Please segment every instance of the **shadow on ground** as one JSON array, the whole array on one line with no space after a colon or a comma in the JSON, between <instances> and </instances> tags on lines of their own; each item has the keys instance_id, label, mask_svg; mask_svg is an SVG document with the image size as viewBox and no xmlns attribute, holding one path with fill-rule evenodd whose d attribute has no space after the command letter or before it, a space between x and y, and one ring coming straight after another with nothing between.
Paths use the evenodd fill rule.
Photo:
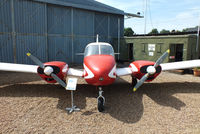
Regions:
<instances>
[{"instance_id":1,"label":"shadow on ground","mask_svg":"<svg viewBox=\"0 0 200 134\"><path fill-rule=\"evenodd\" d=\"M15 84L27 82L40 81L41 79L38 74L25 73L13 72L0 71L0 86L12 84Z\"/></svg>"},{"instance_id":2,"label":"shadow on ground","mask_svg":"<svg viewBox=\"0 0 200 134\"><path fill-rule=\"evenodd\" d=\"M142 101L143 95L147 95L149 97L158 104L164 106L171 107L178 110L187 105L177 98L172 95L179 93L200 93L199 86L200 88L200 83L186 83L188 82L180 83L175 82L165 83L145 83L138 91L134 93L131 89L131 85L125 81L121 79L119 83L117 82L112 85L104 87L104 95L106 99L106 109L105 114L109 114L113 117L117 119L126 123L133 123L138 122L141 118L143 114L144 108ZM48 97L59 98L57 108L65 111L66 106L70 106L71 102L70 97L70 93L65 91L60 85L42 84L15 84L1 88L0 89L0 97ZM75 97L76 105L83 110L86 106L86 97L96 98L98 95L98 91L95 87L85 84L79 84L75 93Z\"/></svg>"}]
</instances>

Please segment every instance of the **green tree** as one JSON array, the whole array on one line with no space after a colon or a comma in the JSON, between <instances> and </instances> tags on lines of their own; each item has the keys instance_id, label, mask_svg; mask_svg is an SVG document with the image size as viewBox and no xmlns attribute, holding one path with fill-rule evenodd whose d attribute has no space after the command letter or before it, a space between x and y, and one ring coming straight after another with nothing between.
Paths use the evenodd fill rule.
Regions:
<instances>
[{"instance_id":1,"label":"green tree","mask_svg":"<svg viewBox=\"0 0 200 134\"><path fill-rule=\"evenodd\" d=\"M176 30L176 33L180 33L182 31Z\"/></svg>"},{"instance_id":2,"label":"green tree","mask_svg":"<svg viewBox=\"0 0 200 134\"><path fill-rule=\"evenodd\" d=\"M172 33L180 33L181 31L173 29L171 32Z\"/></svg>"},{"instance_id":3,"label":"green tree","mask_svg":"<svg viewBox=\"0 0 200 134\"><path fill-rule=\"evenodd\" d=\"M147 34L159 34L158 30L155 28L153 29L152 30L152 31Z\"/></svg>"},{"instance_id":4,"label":"green tree","mask_svg":"<svg viewBox=\"0 0 200 134\"><path fill-rule=\"evenodd\" d=\"M171 32L171 33L175 33L176 31L174 28Z\"/></svg>"},{"instance_id":5,"label":"green tree","mask_svg":"<svg viewBox=\"0 0 200 134\"><path fill-rule=\"evenodd\" d=\"M124 36L129 36L127 37L133 36L134 32L132 29L133 28L127 27L129 28L125 28L124 31Z\"/></svg>"},{"instance_id":6,"label":"green tree","mask_svg":"<svg viewBox=\"0 0 200 134\"><path fill-rule=\"evenodd\" d=\"M181 31L183 32L187 32L188 29L186 28Z\"/></svg>"},{"instance_id":7,"label":"green tree","mask_svg":"<svg viewBox=\"0 0 200 134\"><path fill-rule=\"evenodd\" d=\"M162 29L160 32L160 34L169 34L171 32L168 30Z\"/></svg>"},{"instance_id":8,"label":"green tree","mask_svg":"<svg viewBox=\"0 0 200 134\"><path fill-rule=\"evenodd\" d=\"M176 30L174 29L170 32L173 33L181 33L183 31Z\"/></svg>"}]
</instances>

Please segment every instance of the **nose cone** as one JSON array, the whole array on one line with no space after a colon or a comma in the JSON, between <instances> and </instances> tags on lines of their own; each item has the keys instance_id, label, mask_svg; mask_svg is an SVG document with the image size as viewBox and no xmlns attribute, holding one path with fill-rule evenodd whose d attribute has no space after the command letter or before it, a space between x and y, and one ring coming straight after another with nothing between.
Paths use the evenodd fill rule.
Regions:
<instances>
[{"instance_id":1,"label":"nose cone","mask_svg":"<svg viewBox=\"0 0 200 134\"><path fill-rule=\"evenodd\" d=\"M150 66L148 67L147 68L147 72L151 74L151 75L155 73L156 71L155 67L154 66Z\"/></svg>"},{"instance_id":2,"label":"nose cone","mask_svg":"<svg viewBox=\"0 0 200 134\"><path fill-rule=\"evenodd\" d=\"M53 71L53 68L49 66L48 66L44 68L44 73L49 76L50 76Z\"/></svg>"},{"instance_id":3,"label":"nose cone","mask_svg":"<svg viewBox=\"0 0 200 134\"><path fill-rule=\"evenodd\" d=\"M99 86L108 85L113 83L115 79L115 60L113 56L109 55L91 55L93 56L88 56L84 58L84 67L85 73L84 77L87 83L97 86Z\"/></svg>"}]
</instances>

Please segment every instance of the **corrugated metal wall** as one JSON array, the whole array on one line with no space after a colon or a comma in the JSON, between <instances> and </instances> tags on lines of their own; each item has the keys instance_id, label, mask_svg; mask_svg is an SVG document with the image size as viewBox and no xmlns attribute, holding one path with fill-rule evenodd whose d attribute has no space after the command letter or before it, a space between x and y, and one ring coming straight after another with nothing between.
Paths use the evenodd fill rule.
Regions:
<instances>
[{"instance_id":1,"label":"corrugated metal wall","mask_svg":"<svg viewBox=\"0 0 200 134\"><path fill-rule=\"evenodd\" d=\"M0 62L4 62L28 64L34 64L26 55L27 52L30 52L44 62L57 60L60 61L64 61L68 63L82 63L83 59L83 55L79 55L76 53L83 53L86 45L91 42L95 41L96 34L99 34L101 41L111 42L112 38L123 37L124 19L122 15L117 15L97 12L89 11L68 7L44 3L36 2L28 0L1 0L0 3Z\"/></svg>"},{"instance_id":2,"label":"corrugated metal wall","mask_svg":"<svg viewBox=\"0 0 200 134\"><path fill-rule=\"evenodd\" d=\"M51 61L57 60L60 61L64 61L68 63L70 63L72 62L71 53L71 36L70 38L71 32L71 10L70 8L60 7L53 5L47 5L47 24L48 42L47 41L48 49L48 60Z\"/></svg>"},{"instance_id":3,"label":"corrugated metal wall","mask_svg":"<svg viewBox=\"0 0 200 134\"><path fill-rule=\"evenodd\" d=\"M11 2L7 0L1 0L0 3L0 61L5 62L12 62L10 63L14 62L13 56L13 52L12 37L11 32L12 34L12 25L11 21L12 23L11 17L12 19L11 14Z\"/></svg>"},{"instance_id":4,"label":"corrugated metal wall","mask_svg":"<svg viewBox=\"0 0 200 134\"><path fill-rule=\"evenodd\" d=\"M47 47L45 33L45 26L46 22L45 15L46 10L45 9L45 4L38 3L30 1L18 0L13 0L14 12L14 29L16 34L15 39L16 39L14 43L16 43L16 62L19 63L33 64L31 60L26 56L26 53L30 51L33 54L37 57L42 61L46 61L47 57L46 51Z\"/></svg>"}]
</instances>

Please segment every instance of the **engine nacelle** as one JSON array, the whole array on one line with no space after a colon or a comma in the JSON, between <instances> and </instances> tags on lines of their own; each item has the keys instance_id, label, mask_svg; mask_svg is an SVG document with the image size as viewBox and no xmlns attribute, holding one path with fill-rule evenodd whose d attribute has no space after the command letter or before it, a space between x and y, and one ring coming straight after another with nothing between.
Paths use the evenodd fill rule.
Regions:
<instances>
[{"instance_id":1,"label":"engine nacelle","mask_svg":"<svg viewBox=\"0 0 200 134\"><path fill-rule=\"evenodd\" d=\"M60 79L65 81L66 75L67 77L68 68L68 64L64 62L54 61L52 62L48 62L44 63L45 67L46 67L48 66L53 68L53 73L57 75ZM44 69L43 69L39 67L38 67L37 71L40 77L44 80L49 83L56 83L56 82L51 76L47 75L44 73Z\"/></svg>"},{"instance_id":2,"label":"engine nacelle","mask_svg":"<svg viewBox=\"0 0 200 134\"><path fill-rule=\"evenodd\" d=\"M133 76L138 79L141 79L147 72L147 68L150 66L154 66L155 62L147 61L134 61L136 62L132 62L129 67L131 68L132 72L132 76ZM153 80L160 74L162 69L161 70L161 66L157 66L159 67L156 67L156 72L154 74L150 75L146 81L149 82ZM136 70L138 71L135 71Z\"/></svg>"}]
</instances>

